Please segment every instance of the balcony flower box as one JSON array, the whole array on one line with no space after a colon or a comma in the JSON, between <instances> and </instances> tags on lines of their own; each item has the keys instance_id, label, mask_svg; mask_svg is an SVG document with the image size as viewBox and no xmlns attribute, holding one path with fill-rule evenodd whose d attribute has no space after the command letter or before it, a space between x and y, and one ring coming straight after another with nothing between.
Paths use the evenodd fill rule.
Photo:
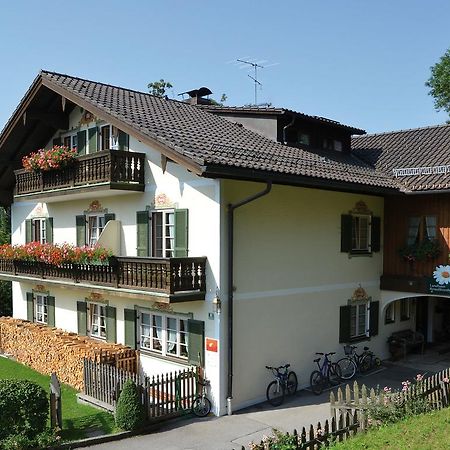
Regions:
<instances>
[{"instance_id":1,"label":"balcony flower box","mask_svg":"<svg viewBox=\"0 0 450 450\"><path fill-rule=\"evenodd\" d=\"M403 247L399 249L399 255L406 261L410 263L414 263L416 261L422 261L433 260L437 258L441 253L441 248L437 240L430 240L426 239L426 240Z\"/></svg>"},{"instance_id":2,"label":"balcony flower box","mask_svg":"<svg viewBox=\"0 0 450 450\"><path fill-rule=\"evenodd\" d=\"M71 149L64 146L53 146L53 148L49 150L41 149L22 158L22 164L24 169L29 172L43 172L60 169L70 166L74 162L77 155L77 149L75 148Z\"/></svg>"}]
</instances>

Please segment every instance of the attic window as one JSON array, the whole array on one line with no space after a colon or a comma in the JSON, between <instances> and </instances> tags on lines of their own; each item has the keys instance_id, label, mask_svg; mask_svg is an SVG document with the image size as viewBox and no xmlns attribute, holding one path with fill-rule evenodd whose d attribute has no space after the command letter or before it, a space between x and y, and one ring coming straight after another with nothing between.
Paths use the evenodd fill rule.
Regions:
<instances>
[{"instance_id":1,"label":"attic window","mask_svg":"<svg viewBox=\"0 0 450 450\"><path fill-rule=\"evenodd\" d=\"M297 141L299 144L308 145L306 146L310 145L310 135L302 132L300 131L297 136Z\"/></svg>"},{"instance_id":2,"label":"attic window","mask_svg":"<svg viewBox=\"0 0 450 450\"><path fill-rule=\"evenodd\" d=\"M341 152L342 150L342 141L334 139L326 138L324 138L322 142L322 148L328 150L332 150Z\"/></svg>"}]
</instances>

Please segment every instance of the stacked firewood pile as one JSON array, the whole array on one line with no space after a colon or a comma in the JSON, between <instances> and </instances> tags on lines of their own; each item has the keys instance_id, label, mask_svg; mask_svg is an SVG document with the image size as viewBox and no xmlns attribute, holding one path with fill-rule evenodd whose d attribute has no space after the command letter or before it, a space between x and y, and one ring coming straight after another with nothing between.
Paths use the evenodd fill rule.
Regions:
<instances>
[{"instance_id":1,"label":"stacked firewood pile","mask_svg":"<svg viewBox=\"0 0 450 450\"><path fill-rule=\"evenodd\" d=\"M60 380L80 391L83 389L83 358L87 358L100 363L110 364L122 369L132 372L137 372L138 355L136 351L120 344L111 344L51 327L9 317L0 317L0 352L10 355L20 362L32 368L41 373L48 375L55 371Z\"/></svg>"}]
</instances>

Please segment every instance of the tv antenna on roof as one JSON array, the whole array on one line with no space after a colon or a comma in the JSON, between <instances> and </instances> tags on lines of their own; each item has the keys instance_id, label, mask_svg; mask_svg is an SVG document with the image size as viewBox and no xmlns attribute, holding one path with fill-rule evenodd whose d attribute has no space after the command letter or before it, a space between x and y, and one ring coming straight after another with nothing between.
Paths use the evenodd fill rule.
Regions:
<instances>
[{"instance_id":1,"label":"tv antenna on roof","mask_svg":"<svg viewBox=\"0 0 450 450\"><path fill-rule=\"evenodd\" d=\"M249 75L248 73L248 77L252 79L254 83L254 96L255 106L257 106L257 89L258 85L262 87L262 83L258 81L257 74L258 67L259 68L265 68L265 66L263 66L255 62L253 62L245 60L238 59L235 61L242 63L247 64L253 67L254 69L254 76Z\"/></svg>"}]
</instances>

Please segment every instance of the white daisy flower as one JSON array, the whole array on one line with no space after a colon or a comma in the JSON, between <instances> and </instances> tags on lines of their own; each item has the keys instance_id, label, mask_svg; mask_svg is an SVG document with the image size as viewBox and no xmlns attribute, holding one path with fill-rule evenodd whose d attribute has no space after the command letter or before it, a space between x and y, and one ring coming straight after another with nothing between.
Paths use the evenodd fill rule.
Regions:
<instances>
[{"instance_id":1,"label":"white daisy flower","mask_svg":"<svg viewBox=\"0 0 450 450\"><path fill-rule=\"evenodd\" d=\"M450 283L450 265L438 265L433 273L433 276L437 283L441 285L445 285Z\"/></svg>"}]
</instances>

